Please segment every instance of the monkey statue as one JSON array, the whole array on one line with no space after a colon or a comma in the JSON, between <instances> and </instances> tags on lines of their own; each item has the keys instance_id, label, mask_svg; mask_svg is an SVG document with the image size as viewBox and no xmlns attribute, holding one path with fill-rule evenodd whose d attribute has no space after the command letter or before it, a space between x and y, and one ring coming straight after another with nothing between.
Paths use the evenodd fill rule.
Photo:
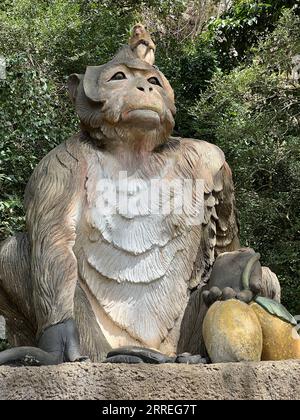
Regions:
<instances>
[{"instance_id":1,"label":"monkey statue","mask_svg":"<svg viewBox=\"0 0 300 420\"><path fill-rule=\"evenodd\" d=\"M198 140L172 137L175 113L174 92L165 76L147 60L138 58L130 46L124 46L111 61L99 66L88 66L84 74L72 74L68 81L69 94L80 121L79 132L51 151L36 167L26 188L25 199L27 232L7 239L0 246L0 313L5 317L9 342L16 347L0 353L0 364L32 358L42 365L87 360L121 362L203 362L206 355L202 337L202 324L207 308L202 295L211 303L221 297L213 295L216 288L222 290L231 285L242 290L242 285L236 280L253 251L247 249L238 253L232 272L232 261L227 259L214 277L212 291L208 283L214 262L218 255L240 249L232 175L223 153L217 146ZM265 282L259 265L249 279L252 292L272 297L278 287L271 277ZM149 203L149 193L155 182L167 185L186 180L186 189L172 188L169 197L174 198L169 210L161 211L168 200L162 191L154 195L154 210ZM184 207L180 212L174 202L187 201L185 191L198 212ZM194 188L196 180L201 180L199 190Z\"/></svg>"},{"instance_id":2,"label":"monkey statue","mask_svg":"<svg viewBox=\"0 0 300 420\"><path fill-rule=\"evenodd\" d=\"M132 34L129 40L129 45L131 49L138 58L150 64L150 65L154 65L155 59L155 53L156 47L152 39L150 34L145 26L139 23L133 27Z\"/></svg>"}]
</instances>

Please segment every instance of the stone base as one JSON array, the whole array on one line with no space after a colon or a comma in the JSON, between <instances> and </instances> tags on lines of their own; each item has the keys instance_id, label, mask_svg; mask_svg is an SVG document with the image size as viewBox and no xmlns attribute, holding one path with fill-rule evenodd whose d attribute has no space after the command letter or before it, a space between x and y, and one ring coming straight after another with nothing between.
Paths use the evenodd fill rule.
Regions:
<instances>
[{"instance_id":1,"label":"stone base","mask_svg":"<svg viewBox=\"0 0 300 420\"><path fill-rule=\"evenodd\" d=\"M93 364L68 364L52 367L0 367L0 400L27 399L33 400L66 399L70 400L91 399L105 400L120 399L214 399L229 400L234 399L290 399L300 399L300 361L285 361L279 362L245 363L189 366L185 365L129 365Z\"/></svg>"}]
</instances>

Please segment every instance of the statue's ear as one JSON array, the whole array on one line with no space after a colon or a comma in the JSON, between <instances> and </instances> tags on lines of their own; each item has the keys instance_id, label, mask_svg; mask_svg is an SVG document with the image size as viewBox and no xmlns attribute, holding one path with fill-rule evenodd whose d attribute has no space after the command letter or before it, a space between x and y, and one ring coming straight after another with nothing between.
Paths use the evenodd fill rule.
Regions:
<instances>
[{"instance_id":1,"label":"statue's ear","mask_svg":"<svg viewBox=\"0 0 300 420\"><path fill-rule=\"evenodd\" d=\"M73 73L75 74L70 75L67 82L68 90L70 98L73 104L75 103L75 101L77 94L78 87L80 82L83 78L83 75Z\"/></svg>"},{"instance_id":2,"label":"statue's ear","mask_svg":"<svg viewBox=\"0 0 300 420\"><path fill-rule=\"evenodd\" d=\"M98 84L101 72L103 66L88 66L85 73L83 83L84 92L88 99L92 101L93 102L97 103L101 102L100 96L99 93L99 86Z\"/></svg>"}]
</instances>

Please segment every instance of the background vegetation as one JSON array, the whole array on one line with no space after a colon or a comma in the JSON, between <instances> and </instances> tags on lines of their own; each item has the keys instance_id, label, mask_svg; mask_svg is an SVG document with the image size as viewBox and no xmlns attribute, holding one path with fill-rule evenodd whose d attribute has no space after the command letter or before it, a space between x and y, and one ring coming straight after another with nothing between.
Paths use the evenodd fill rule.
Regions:
<instances>
[{"instance_id":1,"label":"background vegetation","mask_svg":"<svg viewBox=\"0 0 300 420\"><path fill-rule=\"evenodd\" d=\"M158 45L157 64L170 80L176 92L178 109L176 134L206 139L217 144L223 149L234 172L241 225L242 243L261 251L263 261L277 273L283 286L283 301L293 313L300 314L300 217L299 213L300 191L300 86L294 71L293 57L300 55L300 1L208 0L189 1L181 0L153 0L145 2L133 0L2 0L0 6L0 52L7 60L7 79L0 82L0 240L24 228L24 216L22 201L25 186L34 167L47 152L77 130L77 121L66 94L65 83L68 75L75 72L84 72L85 66L102 63L109 59L127 39L130 27L138 20L146 22L153 33Z\"/></svg>"}]
</instances>

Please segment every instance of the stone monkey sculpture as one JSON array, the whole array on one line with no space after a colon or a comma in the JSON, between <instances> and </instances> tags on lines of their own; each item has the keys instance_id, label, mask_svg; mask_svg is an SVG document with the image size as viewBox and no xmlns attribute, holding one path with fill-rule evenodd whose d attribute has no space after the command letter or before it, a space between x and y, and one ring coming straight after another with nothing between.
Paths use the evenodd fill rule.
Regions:
<instances>
[{"instance_id":1,"label":"stone monkey sculpture","mask_svg":"<svg viewBox=\"0 0 300 420\"><path fill-rule=\"evenodd\" d=\"M37 166L26 188L25 197L27 232L8 239L0 245L0 313L6 317L10 344L21 347L0 353L0 363L21 358L28 354L46 364L80 360L87 356L94 361L102 361L111 349L126 346L135 346L110 354L118 361L167 360L179 353L204 354L201 326L206 307L202 297L216 257L223 252L239 249L238 230L232 176L223 154L218 147L203 141L172 137L175 111L173 90L163 74L146 61L138 59L130 47L126 46L109 62L100 66L88 66L84 75L71 75L68 83L70 95L81 123L80 132L50 152ZM148 212L132 215L129 208L106 214L102 212L103 202L114 207L109 198L103 199L102 183L107 180L116 187L120 174L126 170L129 184L116 194L137 197L149 188L152 179L168 180L199 179L204 180L204 218L190 225L188 213L152 214ZM254 291L269 295L273 294L273 284L264 285L259 267L253 274L251 282ZM166 358L154 352L142 351L143 346L167 354ZM229 285L213 280L222 289ZM208 290L205 299L215 299ZM243 258L251 253L247 250L242 253ZM139 181L143 181L142 191L139 191ZM223 266L225 271L230 268L230 263Z\"/></svg>"},{"instance_id":2,"label":"stone monkey sculpture","mask_svg":"<svg viewBox=\"0 0 300 420\"><path fill-rule=\"evenodd\" d=\"M131 49L138 58L152 65L154 64L155 60L155 53L156 47L152 39L150 34L145 26L139 23L133 27L132 34L129 40L129 45Z\"/></svg>"}]
</instances>

